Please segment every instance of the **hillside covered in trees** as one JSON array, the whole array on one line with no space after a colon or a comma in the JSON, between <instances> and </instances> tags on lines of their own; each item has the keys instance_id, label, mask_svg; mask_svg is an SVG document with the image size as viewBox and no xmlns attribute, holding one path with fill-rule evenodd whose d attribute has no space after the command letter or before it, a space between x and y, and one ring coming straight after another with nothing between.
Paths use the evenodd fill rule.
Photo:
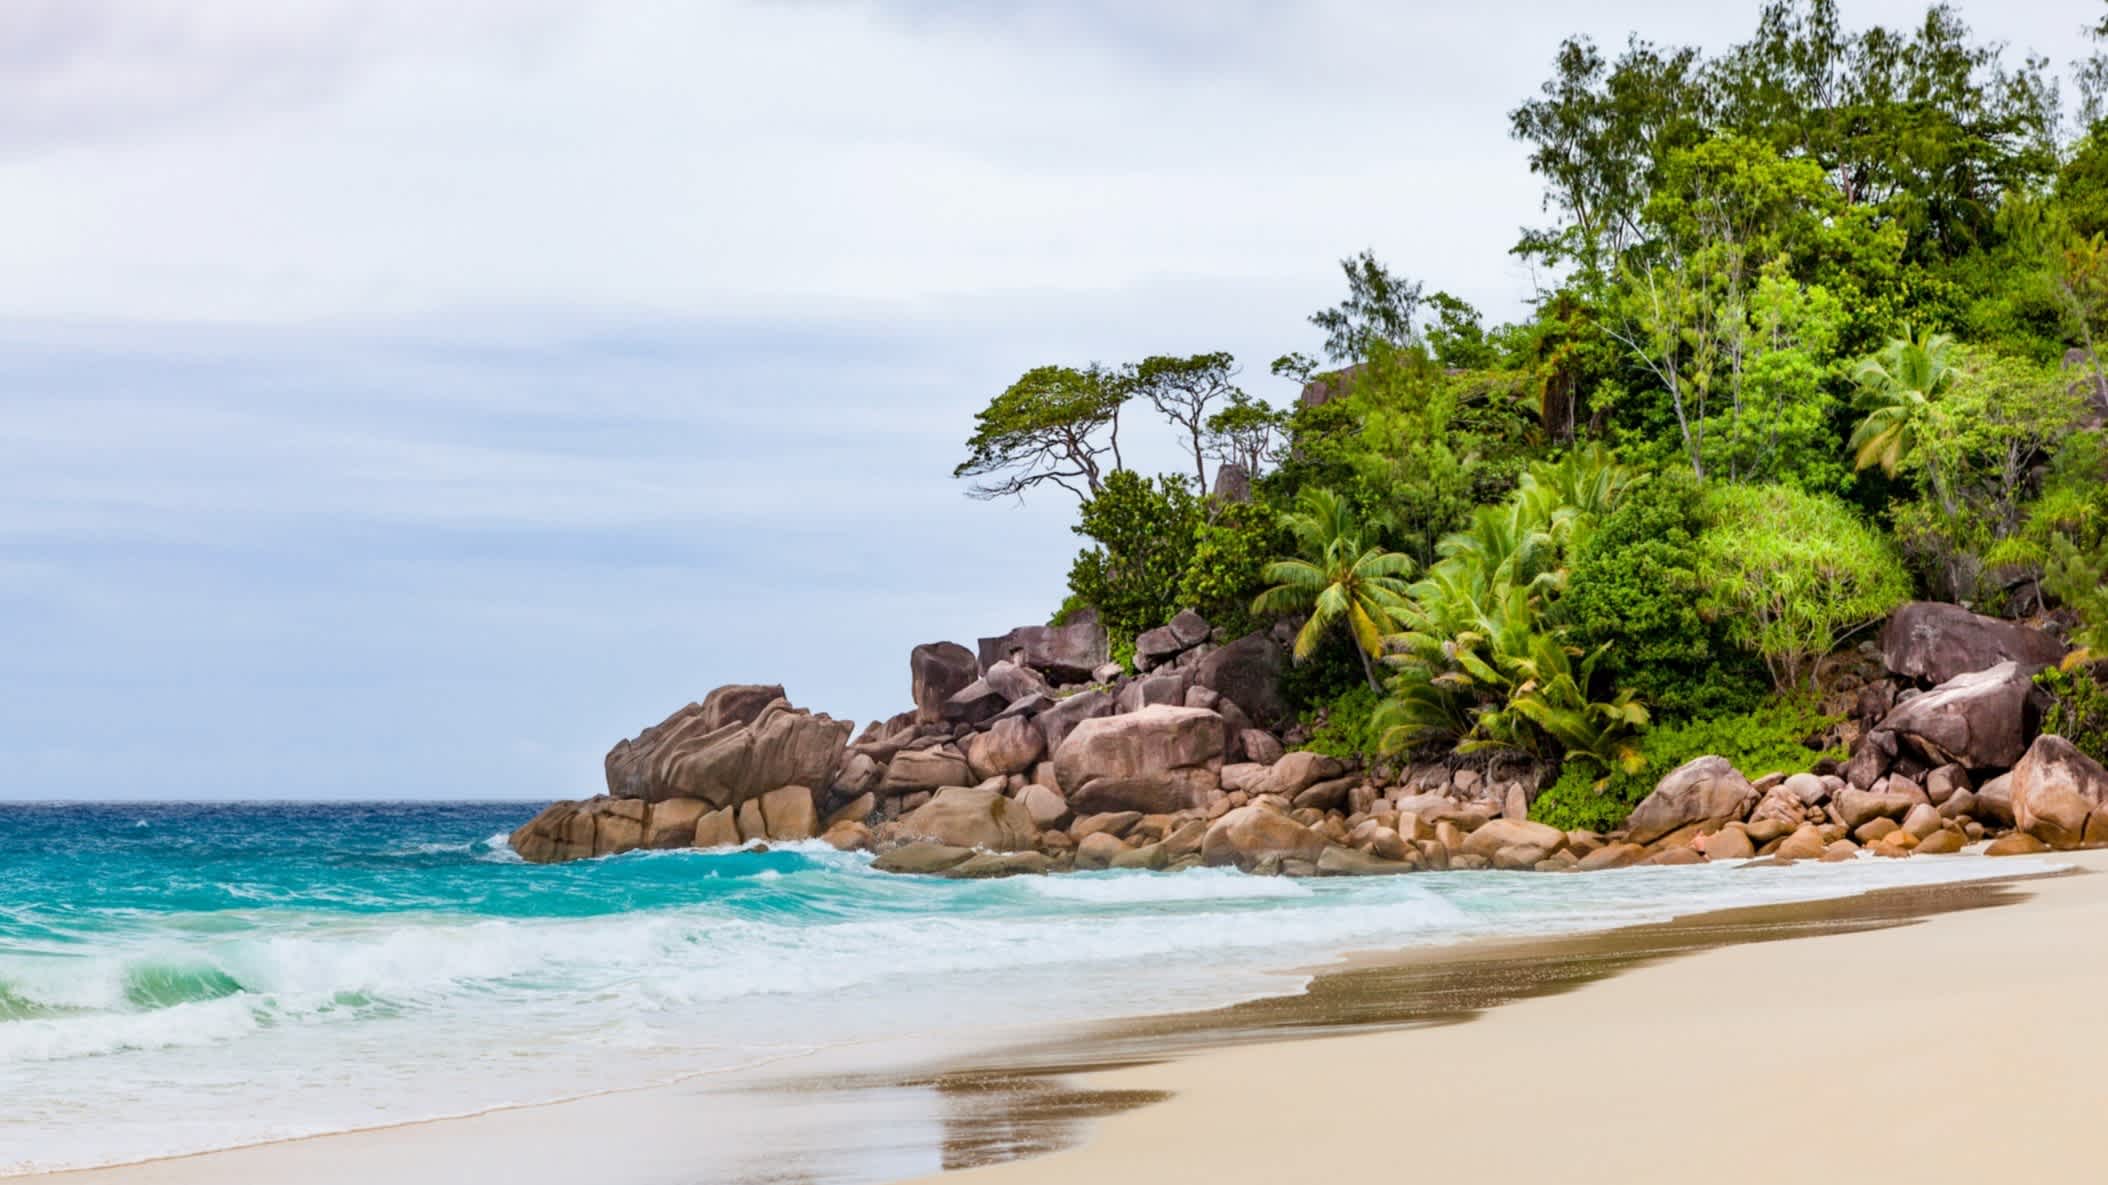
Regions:
<instances>
[{"instance_id":1,"label":"hillside covered in trees","mask_svg":"<svg viewBox=\"0 0 2108 1185\"><path fill-rule=\"evenodd\" d=\"M1543 192L1544 225L1523 230L1513 250L1548 278L1523 321L1489 326L1476 309L1366 252L1344 261L1345 298L1310 317L1312 350L1273 361L1271 386L1294 394L1286 411L1240 387L1253 379L1227 354L1034 367L988 404L957 471L979 496L1074 496L1083 539L1057 619L1094 610L1125 657L1137 635L1190 608L1230 634L1285 622L1297 660L1287 688L1320 751L1384 762L1451 751L1537 765L1545 777L1531 813L1563 827L1612 827L1666 770L1699 753L1724 754L1749 773L1804 770L1836 746L1860 643L1904 601L1928 598L2045 625L2080 648L2038 678L2058 731L2098 758L2108 757L2108 525L2108 367L2098 350L2108 315L2108 16L2066 95L2053 64L1977 40L1954 9L1934 6L1914 28L1845 29L1829 0L1770 5L1747 41L1716 53L1634 39L1614 54L1578 38L1561 46L1545 84L1510 115ZM1153 411L1174 426L1192 465L1152 477L1123 463L1120 423Z\"/></svg>"}]
</instances>

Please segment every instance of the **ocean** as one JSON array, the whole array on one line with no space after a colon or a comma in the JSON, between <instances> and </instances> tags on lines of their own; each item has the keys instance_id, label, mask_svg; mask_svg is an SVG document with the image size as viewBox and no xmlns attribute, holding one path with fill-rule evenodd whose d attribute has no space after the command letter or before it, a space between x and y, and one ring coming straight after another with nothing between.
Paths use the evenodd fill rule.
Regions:
<instances>
[{"instance_id":1,"label":"ocean","mask_svg":"<svg viewBox=\"0 0 2108 1185\"><path fill-rule=\"evenodd\" d=\"M1816 898L1987 875L1983 862L1957 856L1757 870L1712 866L1571 875L1464 873L1303 882L1220 871L1112 872L964 883L872 873L866 857L808 844L763 851L641 853L551 867L524 864L503 843L534 805L482 803L38 805L0 807L0 1175L119 1162L529 1104L717 1074L781 1071L824 1051L922 1034L955 1042L1020 1026L1206 1007L1300 987L1299 969L1351 950L1599 929L1726 907ZM2014 875L2037 861L2003 861L1994 871Z\"/></svg>"}]
</instances>

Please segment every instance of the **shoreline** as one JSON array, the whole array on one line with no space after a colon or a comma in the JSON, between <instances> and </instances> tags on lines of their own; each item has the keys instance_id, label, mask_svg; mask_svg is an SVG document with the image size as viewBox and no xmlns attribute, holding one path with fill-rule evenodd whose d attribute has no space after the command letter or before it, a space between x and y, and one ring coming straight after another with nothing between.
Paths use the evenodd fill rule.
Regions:
<instances>
[{"instance_id":1,"label":"shoreline","mask_svg":"<svg viewBox=\"0 0 2108 1185\"><path fill-rule=\"evenodd\" d=\"M963 1048L944 1053L901 1038L911 1071L870 1069L869 1057L831 1048L775 1082L746 1076L726 1090L708 1089L711 1076L365 1129L306 1136L118 1165L18 1175L5 1179L66 1185L172 1185L293 1179L364 1181L384 1172L413 1181L503 1170L511 1180L558 1182L588 1171L613 1182L846 1178L823 1174L847 1161L869 1164L859 1180L921 1179L927 1171L994 1165L993 1171L1089 1153L1098 1121L1130 1122L1145 1105L1178 1107L1179 1089L1128 1084L1134 1073L1160 1073L1251 1045L1296 1045L1348 1032L1364 1038L1484 1017L1486 1010L1622 975L1653 962L1715 947L1898 926L1933 915L2025 902L2014 882L2058 874L1988 871L1983 879L1700 913L1669 921L1543 938L1499 938L1349 955L1343 962L1282 970L1305 978L1300 987L1221 1008L1033 1029L1018 1025L978 1032ZM699 1106L737 1119L742 1132L779 1137L795 1150L833 1117L866 1131L883 1118L899 1138L885 1149L818 1141L808 1176L751 1166L730 1176L695 1176L712 1170L659 1129ZM608 1141L630 1159L571 1158L559 1133Z\"/></svg>"},{"instance_id":2,"label":"shoreline","mask_svg":"<svg viewBox=\"0 0 2108 1185\"><path fill-rule=\"evenodd\" d=\"M1074 1180L1141 1185L1172 1179L1267 1183L1324 1174L1368 1180L1410 1169L1442 1180L1602 1182L1771 1181L1800 1174L1821 1180L1906 1180L1937 1185L2007 1179L2023 1146L2030 1177L2079 1180L2098 1173L2097 1122L2108 1096L2091 1056L2108 1029L2096 1002L2108 955L2094 939L2108 911L2108 851L2058 853L2065 871L1720 913L1600 934L1614 967L1594 975L1550 976L1486 1006L1416 1024L1351 1027L1209 1046L1085 1075L1077 1089L1149 1097L1153 1105L1104 1116L1081 1141L1033 1158L958 1164L900 1185L1053 1185ZM1734 914L1801 914L1763 938L1708 943L1702 931L1763 921ZM1425 960L1341 970L1330 981L1343 998ZM1946 908L1903 901L1914 894L1972 898ZM1487 950L1465 963L1500 964L1503 955ZM1844 925L1807 924L1826 911Z\"/></svg>"}]
</instances>

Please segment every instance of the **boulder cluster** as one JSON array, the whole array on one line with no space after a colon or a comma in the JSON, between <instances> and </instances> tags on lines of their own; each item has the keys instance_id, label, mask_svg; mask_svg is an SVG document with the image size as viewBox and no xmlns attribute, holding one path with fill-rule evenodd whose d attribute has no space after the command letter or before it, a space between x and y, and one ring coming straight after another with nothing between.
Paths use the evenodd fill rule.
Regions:
<instances>
[{"instance_id":1,"label":"boulder cluster","mask_svg":"<svg viewBox=\"0 0 2108 1185\"><path fill-rule=\"evenodd\" d=\"M1287 652L1270 632L1225 641L1195 614L1185 613L1138 640L1135 676L1110 661L1106 633L1097 622L1022 627L979 642L978 652L947 641L915 647L909 658L912 709L868 727L851 743L851 724L792 707L779 685L735 685L720 688L608 752L606 796L551 806L512 834L512 847L531 862L551 862L634 850L823 838L840 848L889 847L910 836L966 838L968 846L1005 851L1039 846L1041 835L1079 814L1169 814L1194 810L1222 796L1221 776L1228 765L1270 763L1284 751L1278 729L1288 716L1277 687ZM992 794L1002 807L962 808Z\"/></svg>"},{"instance_id":2,"label":"boulder cluster","mask_svg":"<svg viewBox=\"0 0 2108 1185\"><path fill-rule=\"evenodd\" d=\"M1457 758L1371 771L1310 751L1287 751L1289 716L1278 687L1287 651L1271 631L1226 639L1191 612L1137 639L1134 675L1108 660L1106 633L1094 622L1016 629L970 649L945 641L916 647L909 657L912 708L850 737L850 724L791 707L779 686L724 686L608 753L606 797L551 806L512 835L514 849L535 862L662 848L820 839L841 850L874 850L878 869L962 878L1106 868L1173 869L1207 865L1286 875L1361 875L1472 868L1557 871L1769 857L1765 862L1953 852L1988 836L1994 854L2108 842L2108 773L2059 737L2036 735L2041 708L2030 676L2064 652L2050 636L1943 604L1913 604L1898 612L1882 638L1882 675L1858 687L1849 728L1849 760L1807 773L1747 778L1722 756L1698 757L1666 775L1617 832L1562 831L1526 817L1542 771L1503 778Z\"/></svg>"}]
</instances>

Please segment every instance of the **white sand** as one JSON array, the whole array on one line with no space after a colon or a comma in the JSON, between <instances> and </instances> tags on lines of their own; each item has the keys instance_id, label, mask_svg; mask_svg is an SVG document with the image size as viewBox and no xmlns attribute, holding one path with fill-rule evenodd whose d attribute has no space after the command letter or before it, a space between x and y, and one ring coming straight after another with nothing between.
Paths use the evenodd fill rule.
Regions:
<instances>
[{"instance_id":1,"label":"white sand","mask_svg":"<svg viewBox=\"0 0 2108 1185\"><path fill-rule=\"evenodd\" d=\"M2018 905L1950 914L1901 928L1727 947L1647 966L1563 994L1505 1005L1465 1025L1225 1049L1185 1060L1097 1076L1094 1087L1174 1091L1170 1101L1105 1120L1083 1146L1048 1157L943 1175L944 1185L1075 1183L1418 1181L1632 1185L1782 1181L1993 1185L2007 1181L2108 1181L2108 876L2083 874L2026 883L2034 898ZM2069 855L2069 863L2108 872L2108 851Z\"/></svg>"}]
</instances>

